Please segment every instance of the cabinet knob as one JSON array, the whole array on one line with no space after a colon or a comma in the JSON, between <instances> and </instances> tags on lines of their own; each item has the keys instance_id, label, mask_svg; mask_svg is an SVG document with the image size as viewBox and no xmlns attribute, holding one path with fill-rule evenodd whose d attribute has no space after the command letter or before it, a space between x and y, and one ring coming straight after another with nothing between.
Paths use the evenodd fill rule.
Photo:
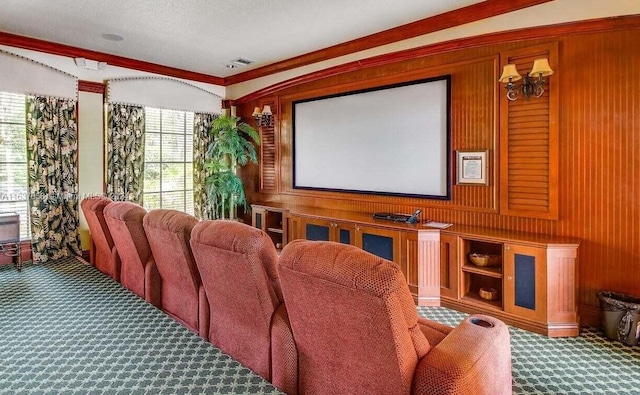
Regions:
<instances>
[{"instance_id":1,"label":"cabinet knob","mask_svg":"<svg viewBox=\"0 0 640 395\"><path fill-rule=\"evenodd\" d=\"M513 278L512 276L507 276L507 280L511 281Z\"/></svg>"},{"instance_id":2,"label":"cabinet knob","mask_svg":"<svg viewBox=\"0 0 640 395\"><path fill-rule=\"evenodd\" d=\"M506 250L510 250L510 247L509 246L505 246L504 249Z\"/></svg>"}]
</instances>

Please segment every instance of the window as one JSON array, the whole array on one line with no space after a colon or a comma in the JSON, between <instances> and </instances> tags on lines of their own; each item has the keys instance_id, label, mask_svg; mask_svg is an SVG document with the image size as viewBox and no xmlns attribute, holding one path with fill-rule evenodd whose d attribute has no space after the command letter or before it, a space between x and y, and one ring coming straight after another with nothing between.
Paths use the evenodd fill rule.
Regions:
<instances>
[{"instance_id":1,"label":"window","mask_svg":"<svg viewBox=\"0 0 640 395\"><path fill-rule=\"evenodd\" d=\"M30 239L30 233L28 191L27 156L26 137L26 100L25 95L0 92L0 212L17 212L20 217L20 239Z\"/></svg>"},{"instance_id":2,"label":"window","mask_svg":"<svg viewBox=\"0 0 640 395\"><path fill-rule=\"evenodd\" d=\"M143 191L143 206L148 210L160 208L179 210L194 215L193 184L193 131L194 113L146 107L145 112L145 169Z\"/></svg>"}]
</instances>

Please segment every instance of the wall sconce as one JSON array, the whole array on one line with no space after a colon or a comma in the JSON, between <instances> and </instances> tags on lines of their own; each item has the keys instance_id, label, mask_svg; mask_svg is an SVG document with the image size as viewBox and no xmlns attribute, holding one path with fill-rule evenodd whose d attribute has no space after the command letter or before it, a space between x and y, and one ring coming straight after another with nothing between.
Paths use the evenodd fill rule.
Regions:
<instances>
[{"instance_id":1,"label":"wall sconce","mask_svg":"<svg viewBox=\"0 0 640 395\"><path fill-rule=\"evenodd\" d=\"M547 58L535 59L531 72L525 75L523 81L519 84L513 83L523 78L518 72L515 64L508 64L504 66L502 74L499 79L499 82L504 83L507 90L507 98L512 101L516 100L522 95L528 100L533 96L537 98L541 97L544 92L543 86L546 82L545 77L554 73L550 67Z\"/></svg>"},{"instance_id":2,"label":"wall sconce","mask_svg":"<svg viewBox=\"0 0 640 395\"><path fill-rule=\"evenodd\" d=\"M259 107L255 107L253 112L253 116L258 127L268 127L272 126L273 116L271 109L269 105L265 105L261 111Z\"/></svg>"}]
</instances>

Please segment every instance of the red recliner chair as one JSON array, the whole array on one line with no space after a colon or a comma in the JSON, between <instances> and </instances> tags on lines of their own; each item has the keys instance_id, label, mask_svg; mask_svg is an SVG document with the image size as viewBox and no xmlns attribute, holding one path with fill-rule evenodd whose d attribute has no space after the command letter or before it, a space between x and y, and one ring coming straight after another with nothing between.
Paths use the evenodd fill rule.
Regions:
<instances>
[{"instance_id":1,"label":"red recliner chair","mask_svg":"<svg viewBox=\"0 0 640 395\"><path fill-rule=\"evenodd\" d=\"M81 208L88 224L92 242L90 253L90 262L100 271L119 281L120 273L120 260L107 224L104 217L104 208L113 201L106 197L97 196L83 199L81 203Z\"/></svg>"},{"instance_id":2,"label":"red recliner chair","mask_svg":"<svg viewBox=\"0 0 640 395\"><path fill-rule=\"evenodd\" d=\"M196 333L207 333L206 327L200 325L208 323L208 308L200 277L191 250L189 242L192 229L198 221L195 217L180 211L163 209L158 209L147 212L143 219L143 226L160 276L161 302L162 310L181 323Z\"/></svg>"},{"instance_id":3,"label":"red recliner chair","mask_svg":"<svg viewBox=\"0 0 640 395\"><path fill-rule=\"evenodd\" d=\"M160 279L150 247L143 226L143 219L147 212L142 206L131 202L112 202L104 208L104 216L120 258L121 263L120 270L120 281L122 285L157 307L161 307L160 294Z\"/></svg>"},{"instance_id":4,"label":"red recliner chair","mask_svg":"<svg viewBox=\"0 0 640 395\"><path fill-rule=\"evenodd\" d=\"M214 345L262 377L270 381L276 386L288 393L295 393L296 379L295 347L288 323L286 309L283 303L277 271L278 256L272 241L267 234L260 230L239 222L219 220L215 221L206 220L199 223L193 228L190 242L208 301L210 314L208 340Z\"/></svg>"},{"instance_id":5,"label":"red recliner chair","mask_svg":"<svg viewBox=\"0 0 640 395\"><path fill-rule=\"evenodd\" d=\"M352 246L331 242L295 240L285 247L280 255L279 272L282 289L298 354L298 393L310 394L512 394L510 339L506 324L494 318L480 315L470 316L453 329L417 316L416 308L400 268L395 264Z\"/></svg>"}]
</instances>

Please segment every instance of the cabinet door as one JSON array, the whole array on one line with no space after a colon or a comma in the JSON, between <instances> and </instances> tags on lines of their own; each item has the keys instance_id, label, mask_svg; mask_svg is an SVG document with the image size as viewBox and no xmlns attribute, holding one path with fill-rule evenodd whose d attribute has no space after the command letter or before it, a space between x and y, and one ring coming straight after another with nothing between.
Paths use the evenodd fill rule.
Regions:
<instances>
[{"instance_id":1,"label":"cabinet door","mask_svg":"<svg viewBox=\"0 0 640 395\"><path fill-rule=\"evenodd\" d=\"M524 317L539 320L544 320L546 316L546 256L545 249L513 244L505 244L503 257L504 275L504 307L505 311Z\"/></svg>"},{"instance_id":2,"label":"cabinet door","mask_svg":"<svg viewBox=\"0 0 640 395\"><path fill-rule=\"evenodd\" d=\"M418 234L414 232L401 232L401 252L400 267L406 279L410 291L417 301L418 296L418 245Z\"/></svg>"},{"instance_id":3,"label":"cabinet door","mask_svg":"<svg viewBox=\"0 0 640 395\"><path fill-rule=\"evenodd\" d=\"M400 232L395 230L356 225L355 230L355 245L363 249L364 250L388 260L401 264L400 259Z\"/></svg>"},{"instance_id":4,"label":"cabinet door","mask_svg":"<svg viewBox=\"0 0 640 395\"><path fill-rule=\"evenodd\" d=\"M354 235L355 231L355 227L353 224L337 222L331 222L332 232L330 240L333 241L344 244L355 244L355 237Z\"/></svg>"},{"instance_id":5,"label":"cabinet door","mask_svg":"<svg viewBox=\"0 0 640 395\"><path fill-rule=\"evenodd\" d=\"M451 235L440 233L440 277L441 295L452 298L458 298L458 257L457 253L458 243L458 237Z\"/></svg>"},{"instance_id":6,"label":"cabinet door","mask_svg":"<svg viewBox=\"0 0 640 395\"><path fill-rule=\"evenodd\" d=\"M302 232L302 238L307 240L318 241L330 241L333 227L330 221L318 219L306 218L301 222Z\"/></svg>"},{"instance_id":7,"label":"cabinet door","mask_svg":"<svg viewBox=\"0 0 640 395\"><path fill-rule=\"evenodd\" d=\"M302 232L302 226L304 222L304 218L289 214L286 216L287 228L287 242L292 241L298 239L304 239Z\"/></svg>"}]
</instances>

